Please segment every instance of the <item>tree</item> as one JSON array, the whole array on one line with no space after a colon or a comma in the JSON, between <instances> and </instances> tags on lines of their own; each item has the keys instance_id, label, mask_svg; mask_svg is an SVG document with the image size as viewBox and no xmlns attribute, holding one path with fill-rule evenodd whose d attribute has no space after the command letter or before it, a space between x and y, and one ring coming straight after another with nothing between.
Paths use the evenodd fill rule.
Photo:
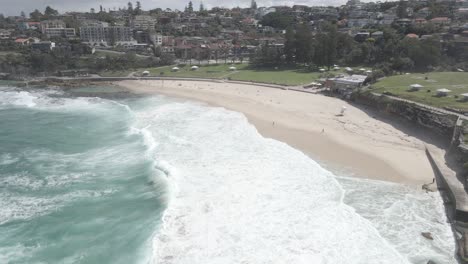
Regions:
<instances>
[{"instance_id":1,"label":"tree","mask_svg":"<svg viewBox=\"0 0 468 264\"><path fill-rule=\"evenodd\" d=\"M103 8L101 4L100 7L100 12L103 12Z\"/></svg>"},{"instance_id":2,"label":"tree","mask_svg":"<svg viewBox=\"0 0 468 264\"><path fill-rule=\"evenodd\" d=\"M192 13L193 11L193 4L191 0L188 5L188 9L187 7L188 12Z\"/></svg>"},{"instance_id":3,"label":"tree","mask_svg":"<svg viewBox=\"0 0 468 264\"><path fill-rule=\"evenodd\" d=\"M407 1L400 0L397 6L397 8L396 13L399 18L406 18L408 15L407 10L408 6Z\"/></svg>"},{"instance_id":4,"label":"tree","mask_svg":"<svg viewBox=\"0 0 468 264\"><path fill-rule=\"evenodd\" d=\"M300 63L309 63L312 61L314 52L314 48L313 37L311 32L307 26L308 25L302 24L300 25L299 25L295 35L295 51L296 61Z\"/></svg>"},{"instance_id":5,"label":"tree","mask_svg":"<svg viewBox=\"0 0 468 264\"><path fill-rule=\"evenodd\" d=\"M130 2L128 2L127 7L127 9L128 13L133 14L134 10L133 8L133 4Z\"/></svg>"},{"instance_id":6,"label":"tree","mask_svg":"<svg viewBox=\"0 0 468 264\"><path fill-rule=\"evenodd\" d=\"M315 51L315 59L317 64L327 66L329 70L336 62L337 52L337 30L336 26L329 23L322 24L321 32L317 35L316 39L317 47Z\"/></svg>"},{"instance_id":7,"label":"tree","mask_svg":"<svg viewBox=\"0 0 468 264\"><path fill-rule=\"evenodd\" d=\"M21 11L20 15L22 18L26 18L26 15L24 11Z\"/></svg>"},{"instance_id":8,"label":"tree","mask_svg":"<svg viewBox=\"0 0 468 264\"><path fill-rule=\"evenodd\" d=\"M45 10L44 15L48 18L55 16L58 16L59 14L59 12L58 11L54 9L49 6L47 6Z\"/></svg>"},{"instance_id":9,"label":"tree","mask_svg":"<svg viewBox=\"0 0 468 264\"><path fill-rule=\"evenodd\" d=\"M135 16L136 15L140 15L142 12L141 5L140 1L137 1L136 3L136 7L134 11Z\"/></svg>"},{"instance_id":10,"label":"tree","mask_svg":"<svg viewBox=\"0 0 468 264\"><path fill-rule=\"evenodd\" d=\"M284 29L291 25L294 21L293 19L294 18L289 15L280 13L281 12L273 12L266 15L262 18L261 23L264 26L270 26L274 28L277 28Z\"/></svg>"},{"instance_id":11,"label":"tree","mask_svg":"<svg viewBox=\"0 0 468 264\"><path fill-rule=\"evenodd\" d=\"M257 4L255 0L252 0L251 3L251 9L252 9L256 10L257 8Z\"/></svg>"},{"instance_id":12,"label":"tree","mask_svg":"<svg viewBox=\"0 0 468 264\"><path fill-rule=\"evenodd\" d=\"M200 12L204 12L205 10L203 2L200 2L199 12L200 10Z\"/></svg>"},{"instance_id":13,"label":"tree","mask_svg":"<svg viewBox=\"0 0 468 264\"><path fill-rule=\"evenodd\" d=\"M43 15L38 9L36 9L31 13L30 14L30 19L34 21L40 21L42 19Z\"/></svg>"},{"instance_id":14,"label":"tree","mask_svg":"<svg viewBox=\"0 0 468 264\"><path fill-rule=\"evenodd\" d=\"M291 26L286 29L285 39L285 43L284 50L286 61L288 63L292 63L294 62L295 52L295 48L296 44L295 41L295 37L294 32L292 27Z\"/></svg>"},{"instance_id":15,"label":"tree","mask_svg":"<svg viewBox=\"0 0 468 264\"><path fill-rule=\"evenodd\" d=\"M93 8L91 8L90 11L91 14L95 14L95 9Z\"/></svg>"}]
</instances>

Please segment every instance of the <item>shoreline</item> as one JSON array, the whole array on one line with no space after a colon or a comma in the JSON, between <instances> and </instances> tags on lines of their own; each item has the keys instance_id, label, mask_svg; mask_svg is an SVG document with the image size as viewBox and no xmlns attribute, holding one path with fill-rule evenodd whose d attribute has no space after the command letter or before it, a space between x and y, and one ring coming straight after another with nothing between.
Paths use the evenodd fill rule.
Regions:
<instances>
[{"instance_id":1,"label":"shoreline","mask_svg":"<svg viewBox=\"0 0 468 264\"><path fill-rule=\"evenodd\" d=\"M361 109L357 108L342 100L325 96L270 88L255 85L196 81L167 81L134 80L114 83L136 94L153 95L158 94L178 98L184 100L194 101L243 113L256 128L262 136L279 140L301 151L318 162L327 169L334 172L351 173L355 177L394 182L411 185L419 185L431 182L434 177L434 173L425 153L425 144L436 150L436 155L445 155L444 150L398 130L394 125L378 120ZM347 108L345 115L341 117L337 115L343 105Z\"/></svg>"}]
</instances>

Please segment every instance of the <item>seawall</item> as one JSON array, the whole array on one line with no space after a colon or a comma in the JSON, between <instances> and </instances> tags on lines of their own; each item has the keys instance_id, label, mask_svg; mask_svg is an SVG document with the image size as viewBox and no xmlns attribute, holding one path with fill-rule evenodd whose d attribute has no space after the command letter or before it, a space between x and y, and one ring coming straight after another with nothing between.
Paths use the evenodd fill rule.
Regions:
<instances>
[{"instance_id":1,"label":"seawall","mask_svg":"<svg viewBox=\"0 0 468 264\"><path fill-rule=\"evenodd\" d=\"M457 121L462 115L442 109L432 107L407 100L385 95L368 92L358 92L353 94L351 99L357 103L373 107L380 111L400 117L425 128L427 128L443 136L444 139L449 143L452 139L453 133L457 123Z\"/></svg>"}]
</instances>

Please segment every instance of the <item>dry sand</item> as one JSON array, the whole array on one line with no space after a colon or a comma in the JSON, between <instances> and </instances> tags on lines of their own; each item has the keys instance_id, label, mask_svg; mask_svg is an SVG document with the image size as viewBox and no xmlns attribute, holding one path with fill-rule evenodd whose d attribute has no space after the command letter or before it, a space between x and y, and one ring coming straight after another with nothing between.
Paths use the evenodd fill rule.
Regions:
<instances>
[{"instance_id":1,"label":"dry sand","mask_svg":"<svg viewBox=\"0 0 468 264\"><path fill-rule=\"evenodd\" d=\"M429 145L436 155L444 156L444 151L439 148L401 131L390 123L380 121L364 111L351 105L340 99L318 95L252 85L189 81L142 81L123 81L118 84L136 93L151 94L162 94L175 97L204 102L209 104L244 113L251 122L263 136L280 140L304 152L333 172L352 173L354 176L410 184L419 184L431 182L434 176L432 169L425 154L425 144ZM344 105L347 109L344 116L337 116Z\"/></svg>"}]
</instances>

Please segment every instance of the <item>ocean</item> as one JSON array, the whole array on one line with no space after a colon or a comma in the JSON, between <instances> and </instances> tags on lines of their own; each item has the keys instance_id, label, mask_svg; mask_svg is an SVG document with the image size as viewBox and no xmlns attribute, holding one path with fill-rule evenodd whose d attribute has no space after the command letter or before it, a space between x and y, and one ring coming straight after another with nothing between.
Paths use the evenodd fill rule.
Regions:
<instances>
[{"instance_id":1,"label":"ocean","mask_svg":"<svg viewBox=\"0 0 468 264\"><path fill-rule=\"evenodd\" d=\"M335 175L307 156L284 143L262 137L242 114L193 102L160 96L146 97L82 97L58 91L44 90L21 91L11 87L1 87L0 92L0 263L159 263L164 264L223 263L409 263L426 264L430 259L435 263L455 263L455 242L439 193L425 193L417 187L349 177L345 171ZM421 236L421 232L431 232L434 241Z\"/></svg>"}]
</instances>

